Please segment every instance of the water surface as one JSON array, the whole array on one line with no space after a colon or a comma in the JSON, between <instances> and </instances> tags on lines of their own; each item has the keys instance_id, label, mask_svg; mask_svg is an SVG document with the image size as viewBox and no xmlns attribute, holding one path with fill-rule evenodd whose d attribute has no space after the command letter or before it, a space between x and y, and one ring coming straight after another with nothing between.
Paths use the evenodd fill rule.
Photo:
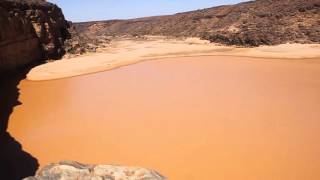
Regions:
<instances>
[{"instance_id":1,"label":"water surface","mask_svg":"<svg viewBox=\"0 0 320 180\"><path fill-rule=\"evenodd\" d=\"M19 84L21 105L15 108L9 122L9 132L22 144L24 149L38 159L41 165L67 159L86 163L117 164L147 167L158 171L170 179L189 180L274 180L299 180L303 179L320 180L320 60L276 60L228 57L195 57L150 61L96 74L65 79L39 82L23 81Z\"/></svg>"}]
</instances>

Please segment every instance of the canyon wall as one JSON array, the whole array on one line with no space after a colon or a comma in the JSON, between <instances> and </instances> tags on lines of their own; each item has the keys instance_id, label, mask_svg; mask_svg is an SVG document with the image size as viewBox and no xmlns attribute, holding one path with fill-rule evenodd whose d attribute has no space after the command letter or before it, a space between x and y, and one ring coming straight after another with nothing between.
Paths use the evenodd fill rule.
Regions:
<instances>
[{"instance_id":1,"label":"canyon wall","mask_svg":"<svg viewBox=\"0 0 320 180\"><path fill-rule=\"evenodd\" d=\"M69 24L65 19L63 14L60 8L53 4L49 3L44 0L0 0L0 72L9 70L13 70L31 63L37 62L48 59L60 59L65 53L63 46L65 40L69 37L68 28Z\"/></svg>"},{"instance_id":2,"label":"canyon wall","mask_svg":"<svg viewBox=\"0 0 320 180\"><path fill-rule=\"evenodd\" d=\"M221 6L171 15L150 17L127 20L116 20L76 23L75 25L79 32L94 36L96 35L119 36L130 34L134 36L147 35L184 36L195 36L215 42L230 45L248 46L271 45L287 43L320 43L320 0L257 0L231 5Z\"/></svg>"}]
</instances>

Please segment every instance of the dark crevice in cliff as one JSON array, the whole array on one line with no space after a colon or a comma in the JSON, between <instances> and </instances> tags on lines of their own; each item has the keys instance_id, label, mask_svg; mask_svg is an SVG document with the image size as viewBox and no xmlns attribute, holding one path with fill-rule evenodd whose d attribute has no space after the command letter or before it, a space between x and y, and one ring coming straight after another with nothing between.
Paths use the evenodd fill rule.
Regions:
<instances>
[{"instance_id":1,"label":"dark crevice in cliff","mask_svg":"<svg viewBox=\"0 0 320 180\"><path fill-rule=\"evenodd\" d=\"M22 149L22 145L10 135L10 134L7 130L10 116L15 106L21 105L18 99L19 95L19 90L17 86L21 80L25 79L27 73L29 68L14 72L4 74L0 74L0 180L20 180L26 177L34 175L39 165L37 159L27 152Z\"/></svg>"}]
</instances>

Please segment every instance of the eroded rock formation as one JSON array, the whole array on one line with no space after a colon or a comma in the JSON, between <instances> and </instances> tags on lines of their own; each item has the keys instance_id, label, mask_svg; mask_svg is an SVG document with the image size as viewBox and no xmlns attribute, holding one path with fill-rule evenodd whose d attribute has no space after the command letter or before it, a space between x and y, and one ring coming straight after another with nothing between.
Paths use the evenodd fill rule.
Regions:
<instances>
[{"instance_id":1,"label":"eroded rock formation","mask_svg":"<svg viewBox=\"0 0 320 180\"><path fill-rule=\"evenodd\" d=\"M65 53L63 46L65 40L69 37L68 28L68 24L60 8L53 4L49 3L44 0L0 0L0 71L10 70L38 61L48 59L60 59Z\"/></svg>"},{"instance_id":2,"label":"eroded rock formation","mask_svg":"<svg viewBox=\"0 0 320 180\"><path fill-rule=\"evenodd\" d=\"M86 165L71 161L65 161L58 163L49 165L43 168L39 171L35 177L28 177L23 180L79 180L77 179L86 180L165 180L167 179L155 171L142 168L134 167L128 167L109 165Z\"/></svg>"}]
</instances>

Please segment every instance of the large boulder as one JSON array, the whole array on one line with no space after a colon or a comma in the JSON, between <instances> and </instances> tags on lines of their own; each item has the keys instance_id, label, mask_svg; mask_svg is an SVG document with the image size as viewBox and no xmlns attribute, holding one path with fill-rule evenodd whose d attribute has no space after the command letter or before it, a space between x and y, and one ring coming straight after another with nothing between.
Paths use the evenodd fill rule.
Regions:
<instances>
[{"instance_id":1,"label":"large boulder","mask_svg":"<svg viewBox=\"0 0 320 180\"><path fill-rule=\"evenodd\" d=\"M65 19L61 9L55 5L44 0L0 0L0 72L6 70L11 70L35 62L48 59L60 59L65 53L63 46L65 40L69 37L68 28L69 25Z\"/></svg>"},{"instance_id":2,"label":"large boulder","mask_svg":"<svg viewBox=\"0 0 320 180\"><path fill-rule=\"evenodd\" d=\"M46 166L39 171L35 177L28 177L23 180L165 180L167 179L155 171L143 168L135 167L129 167L110 165L86 165L71 161L64 161L59 163L53 164Z\"/></svg>"}]
</instances>

